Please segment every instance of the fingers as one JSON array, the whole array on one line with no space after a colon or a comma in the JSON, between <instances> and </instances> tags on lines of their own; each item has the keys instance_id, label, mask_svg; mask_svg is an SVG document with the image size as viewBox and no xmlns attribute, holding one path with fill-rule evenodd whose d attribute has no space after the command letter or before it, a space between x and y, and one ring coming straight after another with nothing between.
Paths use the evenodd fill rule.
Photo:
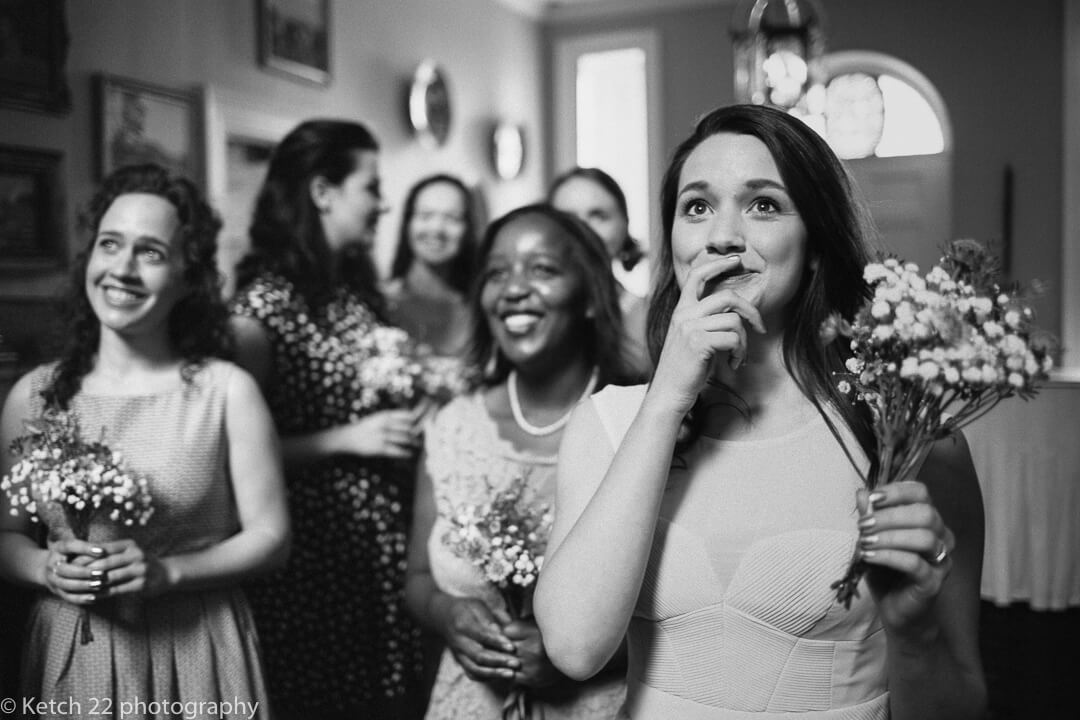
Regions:
<instances>
[{"instance_id":1,"label":"fingers","mask_svg":"<svg viewBox=\"0 0 1080 720\"><path fill-rule=\"evenodd\" d=\"M45 584L48 590L64 600L79 604L93 603L101 595L108 581L106 573L100 570L92 569L85 564L69 562L66 555L51 549L46 558ZM77 555L77 559L86 559L91 556Z\"/></svg>"},{"instance_id":2,"label":"fingers","mask_svg":"<svg viewBox=\"0 0 1080 720\"><path fill-rule=\"evenodd\" d=\"M692 262L686 278L683 284L677 307L693 305L704 296L708 283L724 274L738 268L741 263L741 259L735 256L724 256L707 253L700 253Z\"/></svg>"},{"instance_id":3,"label":"fingers","mask_svg":"<svg viewBox=\"0 0 1080 720\"><path fill-rule=\"evenodd\" d=\"M947 571L954 538L934 506L925 485L916 481L893 482L871 493L861 490L857 496L857 503L861 516L858 524L860 529L859 546L863 560L871 564L887 567L918 578L924 578L943 569Z\"/></svg>"}]
</instances>

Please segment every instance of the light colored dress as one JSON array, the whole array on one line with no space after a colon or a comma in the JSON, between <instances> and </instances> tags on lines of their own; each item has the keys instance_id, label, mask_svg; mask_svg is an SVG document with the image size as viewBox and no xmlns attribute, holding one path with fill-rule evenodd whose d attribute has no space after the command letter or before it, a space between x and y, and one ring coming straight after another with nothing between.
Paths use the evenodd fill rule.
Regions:
<instances>
[{"instance_id":1,"label":"light colored dress","mask_svg":"<svg viewBox=\"0 0 1080 720\"><path fill-rule=\"evenodd\" d=\"M672 469L660 510L651 556L629 630L628 698L620 717L638 720L762 720L785 717L806 720L883 720L889 717L885 662L885 635L864 582L850 610L837 603L830 585L844 574L857 540L856 492L862 482L823 419L817 415L783 437L745 441L721 441L702 436ZM602 425L597 442L610 442L611 452L620 444L644 397L645 386L607 388L590 399Z\"/></svg>"},{"instance_id":2,"label":"light colored dress","mask_svg":"<svg viewBox=\"0 0 1080 720\"><path fill-rule=\"evenodd\" d=\"M81 715L120 716L123 708L127 718L180 716L150 701L232 703L234 711L221 717L247 718L251 703L258 703L256 718L270 717L258 641L249 605L239 587L174 593L151 599L123 596L88 605L92 642L81 644L83 608L43 592L32 607L22 670L22 696L77 702ZM147 477L155 512L145 527L122 528L106 520L94 520L88 538L96 543L130 536L148 553L160 556L199 551L227 539L240 529L227 463L228 451L224 422L228 377L239 369L224 361L209 361L189 381L171 390L147 395L103 396L78 392L70 402L85 440L102 439L112 450L122 452L128 471ZM51 539L71 539L71 533L59 508L40 504ZM39 393L48 381L54 364L36 369L31 382L34 417L43 410ZM191 710L199 717L219 717L212 706Z\"/></svg>"},{"instance_id":3,"label":"light colored dress","mask_svg":"<svg viewBox=\"0 0 1080 720\"><path fill-rule=\"evenodd\" d=\"M455 597L479 597L494 608L503 604L500 596L469 561L459 558L441 540L450 527L447 517L462 504L481 504L489 497L488 482L496 492L516 477L526 475L539 503L554 503L556 457L521 452L498 435L497 426L486 411L482 394L476 393L455 399L441 410L427 428L425 436L426 470L433 484L438 515L428 540L428 554L433 577L440 590ZM495 720L502 717L502 707L508 686L499 687L470 680L448 648L443 653L426 716L427 720ZM605 720L614 717L624 698L624 680L609 673L580 684L571 691L555 697L534 694L533 716L545 720Z\"/></svg>"}]
</instances>

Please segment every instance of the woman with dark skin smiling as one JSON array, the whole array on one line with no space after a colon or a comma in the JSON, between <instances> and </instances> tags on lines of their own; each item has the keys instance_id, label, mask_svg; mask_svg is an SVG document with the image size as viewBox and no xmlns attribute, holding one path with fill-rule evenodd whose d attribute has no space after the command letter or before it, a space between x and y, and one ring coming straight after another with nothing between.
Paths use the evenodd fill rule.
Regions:
<instances>
[{"instance_id":1,"label":"woman with dark skin smiling","mask_svg":"<svg viewBox=\"0 0 1080 720\"><path fill-rule=\"evenodd\" d=\"M847 173L823 140L801 121L769 107L744 105L722 108L707 115L676 151L662 184L664 234L649 325L654 371L649 385L605 389L575 411L560 449L555 526L535 597L536 617L553 665L572 677L587 678L604 665L628 632L628 699L620 718L651 719L973 720L982 717L986 695L977 638L983 535L982 498L967 447L961 434L939 441L914 475L867 493L861 476L878 460L867 411L838 393L833 372L843 372L848 347L819 341L820 325L833 311L849 317L864 300L865 230ZM838 602L831 583L842 576L856 547L870 569L850 610Z\"/></svg>"},{"instance_id":2,"label":"woman with dark skin smiling","mask_svg":"<svg viewBox=\"0 0 1080 720\"><path fill-rule=\"evenodd\" d=\"M536 503L549 504L552 499L556 451L571 408L596 388L625 379L627 371L620 349L621 317L606 254L598 237L583 223L544 204L518 209L493 222L485 234L480 253L481 280L470 301L475 333L472 361L488 369L482 387L475 393L453 400L438 413L426 429L418 481L407 587L409 607L424 626L441 636L446 643L427 714L428 720L500 719L508 692L515 685L531 688L535 711L547 720L590 720L611 717L624 697L620 673L614 668L587 683L574 682L555 669L547 658L543 640L531 616L512 620L498 593L469 562L456 556L442 540L457 506L482 503L517 477L524 478Z\"/></svg>"},{"instance_id":3,"label":"woman with dark skin smiling","mask_svg":"<svg viewBox=\"0 0 1080 720\"><path fill-rule=\"evenodd\" d=\"M47 408L73 412L84 441L102 440L125 458L126 471L147 478L154 511L146 526L123 527L100 514L91 521L88 540L76 540L61 508L38 499L38 510L48 535L46 548L38 547L27 514L9 515L5 494L0 492L0 575L40 590L30 619L22 670L22 697L57 702L58 716L120 715L124 703L243 701L224 717L271 717L257 638L242 583L282 565L289 549L289 525L277 439L270 414L254 380L239 367L217 358L228 352L225 311L215 259L218 221L193 184L152 165L123 167L108 176L92 200L83 220L91 238L74 266L68 345L59 361L35 369L16 384L5 403L0 437L4 448ZM0 460L0 472L8 472L12 458L6 451ZM130 717L148 717L135 705Z\"/></svg>"}]
</instances>

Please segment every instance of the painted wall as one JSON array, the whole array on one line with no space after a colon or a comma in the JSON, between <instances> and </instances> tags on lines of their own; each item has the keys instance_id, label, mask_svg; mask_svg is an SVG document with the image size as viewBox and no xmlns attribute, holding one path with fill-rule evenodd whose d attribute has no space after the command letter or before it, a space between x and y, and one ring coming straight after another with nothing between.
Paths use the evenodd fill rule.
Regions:
<instances>
[{"instance_id":1,"label":"painted wall","mask_svg":"<svg viewBox=\"0 0 1080 720\"><path fill-rule=\"evenodd\" d=\"M952 0L819 0L826 13L828 50L871 50L896 56L923 72L939 90L950 112L954 132L953 235L996 241L1002 236L1003 173L1007 163L1015 170L1012 273L1018 279L1046 281L1046 294L1035 303L1042 326L1061 334L1060 282L1062 193L1062 114L1063 0ZM545 52L549 54L557 39L612 30L655 28L660 33L663 88L665 158L688 133L698 115L734 100L732 51L728 31L733 6L725 5L637 13L612 21L554 21L546 27Z\"/></svg>"},{"instance_id":2,"label":"painted wall","mask_svg":"<svg viewBox=\"0 0 1080 720\"><path fill-rule=\"evenodd\" d=\"M337 116L364 121L380 139L384 194L391 208L380 225L376 257L382 267L390 264L405 192L420 176L437 171L454 172L479 188L492 217L540 195L544 174L541 149L542 100L539 25L495 0L332 0L331 83L327 88L288 78L258 67L255 0L69 0L66 4L70 42L67 70L74 109L63 117L0 109L0 143L57 149L63 152L68 244L74 242L74 213L88 198L96 183L92 74L104 72L170 87L206 86L216 100L211 115L248 126L283 131L309 116ZM452 124L446 145L434 150L422 147L410 132L406 110L407 86L414 69L425 57L437 60L445 72L452 102ZM42 310L33 302L52 295L61 275L0 278L0 333L13 338L40 329L22 322ZM511 181L496 180L489 159L489 130L496 118L520 122L525 128L526 164L522 175ZM220 121L214 143L221 148Z\"/></svg>"}]
</instances>

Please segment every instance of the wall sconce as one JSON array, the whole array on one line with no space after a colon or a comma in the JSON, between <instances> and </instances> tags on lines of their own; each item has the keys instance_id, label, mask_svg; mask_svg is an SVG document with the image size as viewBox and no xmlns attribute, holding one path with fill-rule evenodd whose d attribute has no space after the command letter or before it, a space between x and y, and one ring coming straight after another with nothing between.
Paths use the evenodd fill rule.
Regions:
<instances>
[{"instance_id":1,"label":"wall sconce","mask_svg":"<svg viewBox=\"0 0 1080 720\"><path fill-rule=\"evenodd\" d=\"M825 93L821 63L825 48L823 12L815 0L738 0L730 29L733 42L735 61L735 92L737 101L772 105L801 116L818 115L824 110Z\"/></svg>"}]
</instances>

